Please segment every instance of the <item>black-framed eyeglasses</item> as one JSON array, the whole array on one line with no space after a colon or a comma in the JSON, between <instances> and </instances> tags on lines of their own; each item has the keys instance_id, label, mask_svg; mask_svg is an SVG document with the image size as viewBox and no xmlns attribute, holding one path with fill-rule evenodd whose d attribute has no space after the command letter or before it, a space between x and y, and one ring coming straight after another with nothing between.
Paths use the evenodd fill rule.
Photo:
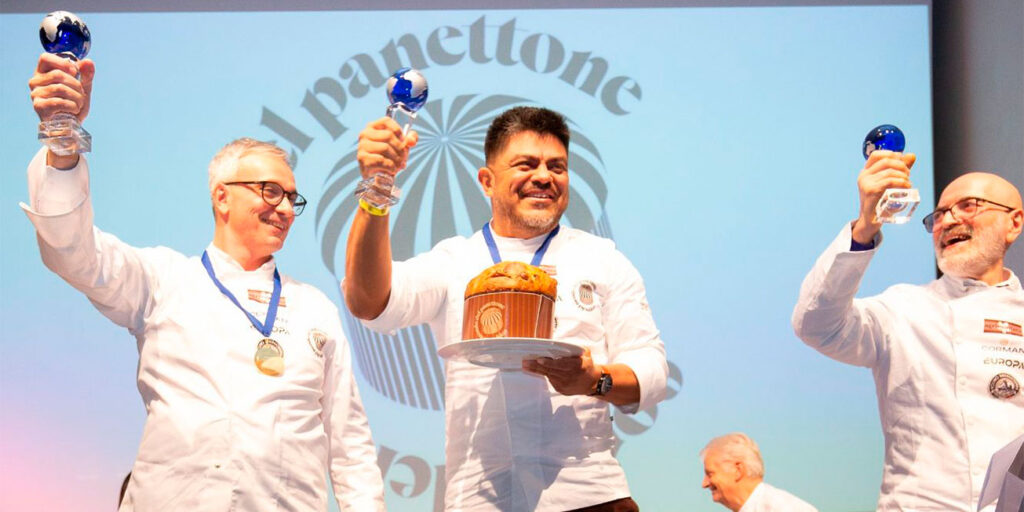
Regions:
<instances>
[{"instance_id":1,"label":"black-framed eyeglasses","mask_svg":"<svg viewBox=\"0 0 1024 512\"><path fill-rule=\"evenodd\" d=\"M968 197L959 200L949 207L938 209L927 215L921 220L925 228L928 233L932 233L935 224L941 220L947 212L950 212L955 220L964 220L972 218L983 210L982 205L989 204L1003 208L1007 212L1011 212L1016 209L1009 206L985 199L976 197Z\"/></svg>"},{"instance_id":2,"label":"black-framed eyeglasses","mask_svg":"<svg viewBox=\"0 0 1024 512\"><path fill-rule=\"evenodd\" d=\"M274 182L266 181L238 181L234 182L225 182L224 185L259 185L262 199L267 203L276 207L286 198L291 202L295 216L300 215L307 203L306 199L296 191L286 192L281 185Z\"/></svg>"}]
</instances>

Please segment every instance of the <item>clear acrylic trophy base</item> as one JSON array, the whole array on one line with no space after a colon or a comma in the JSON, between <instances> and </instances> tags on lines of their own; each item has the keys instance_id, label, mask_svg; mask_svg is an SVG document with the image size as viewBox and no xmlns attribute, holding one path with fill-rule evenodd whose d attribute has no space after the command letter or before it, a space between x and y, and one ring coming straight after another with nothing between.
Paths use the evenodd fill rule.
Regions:
<instances>
[{"instance_id":1,"label":"clear acrylic trophy base","mask_svg":"<svg viewBox=\"0 0 1024 512\"><path fill-rule=\"evenodd\" d=\"M920 197L917 189L887 189L877 205L875 211L877 220L882 223L901 224L907 223L920 202Z\"/></svg>"},{"instance_id":2,"label":"clear acrylic trophy base","mask_svg":"<svg viewBox=\"0 0 1024 512\"><path fill-rule=\"evenodd\" d=\"M386 115L397 122L402 128L403 136L408 133L417 116L417 112L408 109L401 103L391 104L387 109Z\"/></svg>"},{"instance_id":3,"label":"clear acrylic trophy base","mask_svg":"<svg viewBox=\"0 0 1024 512\"><path fill-rule=\"evenodd\" d=\"M83 128L75 115L67 113L58 113L48 120L39 123L38 139L56 155L65 156L89 152L91 148L91 135Z\"/></svg>"},{"instance_id":4,"label":"clear acrylic trophy base","mask_svg":"<svg viewBox=\"0 0 1024 512\"><path fill-rule=\"evenodd\" d=\"M386 209L398 203L401 190L394 186L394 177L386 173L378 173L361 181L357 186L356 195L374 207L380 209ZM385 114L402 126L403 136L407 134L417 116L415 111L410 110L400 103L396 103L388 106Z\"/></svg>"},{"instance_id":5,"label":"clear acrylic trophy base","mask_svg":"<svg viewBox=\"0 0 1024 512\"><path fill-rule=\"evenodd\" d=\"M357 185L355 195L366 201L373 207L386 210L399 201L401 190L394 186L394 177L386 173L377 173L361 181Z\"/></svg>"}]
</instances>

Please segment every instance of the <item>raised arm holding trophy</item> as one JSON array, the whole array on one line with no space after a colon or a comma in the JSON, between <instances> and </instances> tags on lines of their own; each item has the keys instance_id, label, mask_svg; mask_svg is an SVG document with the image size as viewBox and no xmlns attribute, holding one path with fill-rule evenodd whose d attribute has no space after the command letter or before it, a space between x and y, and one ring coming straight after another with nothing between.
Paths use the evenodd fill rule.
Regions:
<instances>
[{"instance_id":1,"label":"raised arm holding trophy","mask_svg":"<svg viewBox=\"0 0 1024 512\"><path fill-rule=\"evenodd\" d=\"M883 249L882 222L905 218L912 211L910 173L916 156L901 152L903 136L892 126L874 129L865 145L866 162L856 181L861 204L856 220L847 223L805 277L791 322L802 341L834 360L871 369L875 385L884 438L885 460L877 509L881 511L920 510L976 511L985 471L994 452L1024 432L1024 404L1021 393L1024 371L1010 356L1024 350L1024 295L1019 278L1003 263L1006 251L1021 233L1024 222L1020 193L1008 181L992 173L971 172L954 179L941 193L934 211L923 218L924 229L929 233L942 277L926 284L895 284L874 297L855 296L874 254Z\"/></svg>"},{"instance_id":2,"label":"raised arm holding trophy","mask_svg":"<svg viewBox=\"0 0 1024 512\"><path fill-rule=\"evenodd\" d=\"M137 383L146 418L140 445L119 508L122 512L161 510L220 511L325 510L328 504L328 475L341 510L384 511L382 476L351 366L351 356L335 305L322 292L279 271L274 254L282 248L294 221L307 202L297 191L288 153L273 144L242 137L226 145L214 156L207 171L192 169L194 179L208 179L213 239L201 256L187 256L167 247L135 247L94 226L94 191L110 181L90 179L89 136L76 128L88 116L95 66L86 56L88 31L73 14L48 15L41 32L56 44L40 56L29 83L33 108L49 133L27 169L28 203L20 205L34 226L43 264L83 294L109 320L128 331L123 339L75 339L83 343L127 342L124 350L138 350ZM116 205L98 204L96 208L145 207L140 198L128 198ZM71 51L75 59L61 57Z\"/></svg>"}]
</instances>

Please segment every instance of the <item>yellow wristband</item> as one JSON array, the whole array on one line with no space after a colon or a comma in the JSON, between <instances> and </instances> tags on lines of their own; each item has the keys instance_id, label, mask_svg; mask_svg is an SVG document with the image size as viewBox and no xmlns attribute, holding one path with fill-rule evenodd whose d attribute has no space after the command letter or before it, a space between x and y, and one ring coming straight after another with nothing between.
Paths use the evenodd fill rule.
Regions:
<instances>
[{"instance_id":1,"label":"yellow wristband","mask_svg":"<svg viewBox=\"0 0 1024 512\"><path fill-rule=\"evenodd\" d=\"M358 202L361 209L372 215L377 216L386 216L389 212L389 208L386 207L382 208L377 207L372 205L362 198L360 198Z\"/></svg>"}]
</instances>

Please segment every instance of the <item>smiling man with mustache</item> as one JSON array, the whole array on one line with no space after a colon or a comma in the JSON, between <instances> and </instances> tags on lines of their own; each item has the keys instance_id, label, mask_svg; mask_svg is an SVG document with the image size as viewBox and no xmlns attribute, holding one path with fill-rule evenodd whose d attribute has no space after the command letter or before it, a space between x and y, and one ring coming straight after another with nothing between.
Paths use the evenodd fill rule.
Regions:
<instances>
[{"instance_id":1,"label":"smiling man with mustache","mask_svg":"<svg viewBox=\"0 0 1024 512\"><path fill-rule=\"evenodd\" d=\"M640 274L609 240L558 224L569 203L568 127L560 113L537 107L515 107L498 116L488 129L484 147L485 164L476 176L492 207L493 220L470 237L455 237L439 242L432 250L403 262L391 262L388 212L362 205L355 215L348 243L344 295L351 311L371 328L384 332L427 322L441 346L461 341L464 289L472 277L499 260L531 262L557 272L558 287L553 338L587 347L583 356L525 361L521 371L501 371L458 360L446 361L446 509L464 511L555 511L626 512L639 510L629 491L624 472L613 455L615 443L609 404L628 414L654 405L666 395L667 365L663 344L650 312ZM358 157L363 176L401 171L418 137L414 131L403 137L401 128L390 118L370 122L360 135Z\"/></svg>"},{"instance_id":2,"label":"smiling man with mustache","mask_svg":"<svg viewBox=\"0 0 1024 512\"><path fill-rule=\"evenodd\" d=\"M938 265L944 276L926 285L898 284L871 298L853 298L874 252L881 250L881 228L873 209L886 188L910 188L909 175L915 156L878 150L871 154L858 178L861 206L859 218L847 225L819 259L804 281L792 319L795 332L808 345L838 361L870 368L874 377L885 444L885 458L878 510L975 511L992 454L1024 432L1024 331L1024 292L1017 276L1003 264L1005 255L1024 227L1020 193L1005 179L990 173L968 173L956 179L942 192L936 210L923 218L925 229L931 233Z\"/></svg>"},{"instance_id":3,"label":"smiling man with mustache","mask_svg":"<svg viewBox=\"0 0 1024 512\"><path fill-rule=\"evenodd\" d=\"M29 205L21 205L36 228L44 264L85 295L102 314L134 335L139 353L137 381L147 415L137 459L126 484L120 511L323 511L328 505L326 474L330 476L336 498L343 511L384 511L383 483L369 429L351 368L351 357L335 306L321 291L279 272L274 254L282 248L295 219L307 202L298 192L287 153L276 145L245 138L228 143L209 163L208 180L214 220L213 239L201 256L188 257L166 247L136 248L94 227L88 161L78 154L60 155L43 148L28 168ZM33 105L40 119L48 119L56 112L73 113L82 121L88 113L95 67L90 59L77 62L43 53L30 83ZM137 198L121 202L143 206Z\"/></svg>"}]
</instances>

